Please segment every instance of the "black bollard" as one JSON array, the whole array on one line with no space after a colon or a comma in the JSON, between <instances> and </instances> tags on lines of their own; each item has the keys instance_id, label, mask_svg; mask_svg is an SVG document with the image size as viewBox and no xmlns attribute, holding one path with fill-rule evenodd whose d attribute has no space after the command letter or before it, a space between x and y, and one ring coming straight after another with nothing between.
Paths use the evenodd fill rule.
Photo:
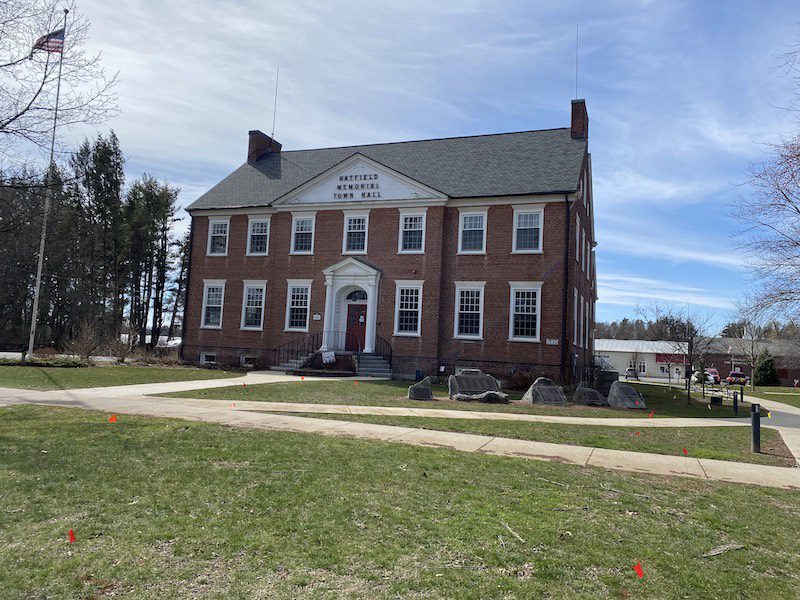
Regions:
<instances>
[{"instance_id":1,"label":"black bollard","mask_svg":"<svg viewBox=\"0 0 800 600\"><path fill-rule=\"evenodd\" d=\"M751 428L752 432L751 449L753 453L760 453L760 404L751 404Z\"/></svg>"},{"instance_id":2,"label":"black bollard","mask_svg":"<svg viewBox=\"0 0 800 600\"><path fill-rule=\"evenodd\" d=\"M734 391L733 394L733 411L735 416L739 415L738 414L738 392Z\"/></svg>"}]
</instances>

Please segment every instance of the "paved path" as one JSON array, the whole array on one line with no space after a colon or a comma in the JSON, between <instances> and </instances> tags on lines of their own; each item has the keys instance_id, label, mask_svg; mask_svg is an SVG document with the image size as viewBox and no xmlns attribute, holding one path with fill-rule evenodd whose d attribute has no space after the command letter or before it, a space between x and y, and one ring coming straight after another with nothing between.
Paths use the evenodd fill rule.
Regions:
<instances>
[{"instance_id":1,"label":"paved path","mask_svg":"<svg viewBox=\"0 0 800 600\"><path fill-rule=\"evenodd\" d=\"M163 392L190 383L204 387L229 385L239 379L226 379L110 388L43 392L39 391L0 389L0 405L32 404L80 408L124 415L128 414L176 418L267 430L275 430L338 436L347 436L420 446L446 448L467 452L539 460L552 461L624 471L660 475L672 475L790 489L800 489L800 469L768 466L686 457L593 448L470 434L275 414L267 413L263 409L255 411L238 403L232 408L230 401L207 401L153 398L142 395L142 390ZM273 381L289 381L298 379L280 374L259 375ZM596 419L600 425L609 419ZM376 407L356 407L360 409L372 409ZM494 418L501 413L489 413Z\"/></svg>"}]
</instances>

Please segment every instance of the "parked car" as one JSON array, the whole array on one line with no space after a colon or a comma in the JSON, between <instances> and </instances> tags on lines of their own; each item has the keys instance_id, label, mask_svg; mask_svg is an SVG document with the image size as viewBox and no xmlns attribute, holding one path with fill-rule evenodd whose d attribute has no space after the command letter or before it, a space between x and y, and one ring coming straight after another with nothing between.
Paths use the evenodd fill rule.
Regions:
<instances>
[{"instance_id":1,"label":"parked car","mask_svg":"<svg viewBox=\"0 0 800 600\"><path fill-rule=\"evenodd\" d=\"M630 367L626 369L625 374L625 380L631 379L635 379L638 380L638 374L635 368L630 368Z\"/></svg>"},{"instance_id":2,"label":"parked car","mask_svg":"<svg viewBox=\"0 0 800 600\"><path fill-rule=\"evenodd\" d=\"M721 377L718 370L715 368L711 367L706 369L706 373L711 375L713 378L713 383L718 385L721 381Z\"/></svg>"},{"instance_id":3,"label":"parked car","mask_svg":"<svg viewBox=\"0 0 800 600\"><path fill-rule=\"evenodd\" d=\"M732 371L726 379L727 383L731 385L745 385L749 383L749 378L743 373L739 371Z\"/></svg>"},{"instance_id":4,"label":"parked car","mask_svg":"<svg viewBox=\"0 0 800 600\"><path fill-rule=\"evenodd\" d=\"M707 384L714 384L714 379L713 375L706 371L701 373L700 371L694 371L690 381L695 384L701 384L704 382Z\"/></svg>"}]
</instances>

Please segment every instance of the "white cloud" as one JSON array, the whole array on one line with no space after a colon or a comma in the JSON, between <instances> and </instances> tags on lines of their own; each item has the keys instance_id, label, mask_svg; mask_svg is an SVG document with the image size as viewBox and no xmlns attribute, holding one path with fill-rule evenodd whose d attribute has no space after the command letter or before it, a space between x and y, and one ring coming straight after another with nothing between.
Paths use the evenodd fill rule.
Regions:
<instances>
[{"instance_id":1,"label":"white cloud","mask_svg":"<svg viewBox=\"0 0 800 600\"><path fill-rule=\"evenodd\" d=\"M658 279L625 274L603 273L598 273L598 303L609 305L634 306L656 301L668 304L676 303L697 305L720 309L732 309L734 305L729 296L704 288Z\"/></svg>"}]
</instances>

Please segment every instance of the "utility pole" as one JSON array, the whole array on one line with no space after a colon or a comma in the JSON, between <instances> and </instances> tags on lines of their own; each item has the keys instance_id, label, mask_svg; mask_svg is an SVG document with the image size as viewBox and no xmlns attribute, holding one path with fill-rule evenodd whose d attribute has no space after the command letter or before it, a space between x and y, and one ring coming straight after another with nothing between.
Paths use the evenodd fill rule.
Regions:
<instances>
[{"instance_id":1,"label":"utility pole","mask_svg":"<svg viewBox=\"0 0 800 600\"><path fill-rule=\"evenodd\" d=\"M48 170L45 182L45 196L42 228L40 242L32 311L30 332L27 352L23 357L23 361L33 356L34 345L40 295L46 237L47 221L49 212L52 184L52 175L54 168L54 150L60 93L60 88L64 49L66 37L66 28L68 9L64 9L64 18L62 34L62 41L58 69L57 87ZM45 48L49 52L54 50Z\"/></svg>"}]
</instances>

